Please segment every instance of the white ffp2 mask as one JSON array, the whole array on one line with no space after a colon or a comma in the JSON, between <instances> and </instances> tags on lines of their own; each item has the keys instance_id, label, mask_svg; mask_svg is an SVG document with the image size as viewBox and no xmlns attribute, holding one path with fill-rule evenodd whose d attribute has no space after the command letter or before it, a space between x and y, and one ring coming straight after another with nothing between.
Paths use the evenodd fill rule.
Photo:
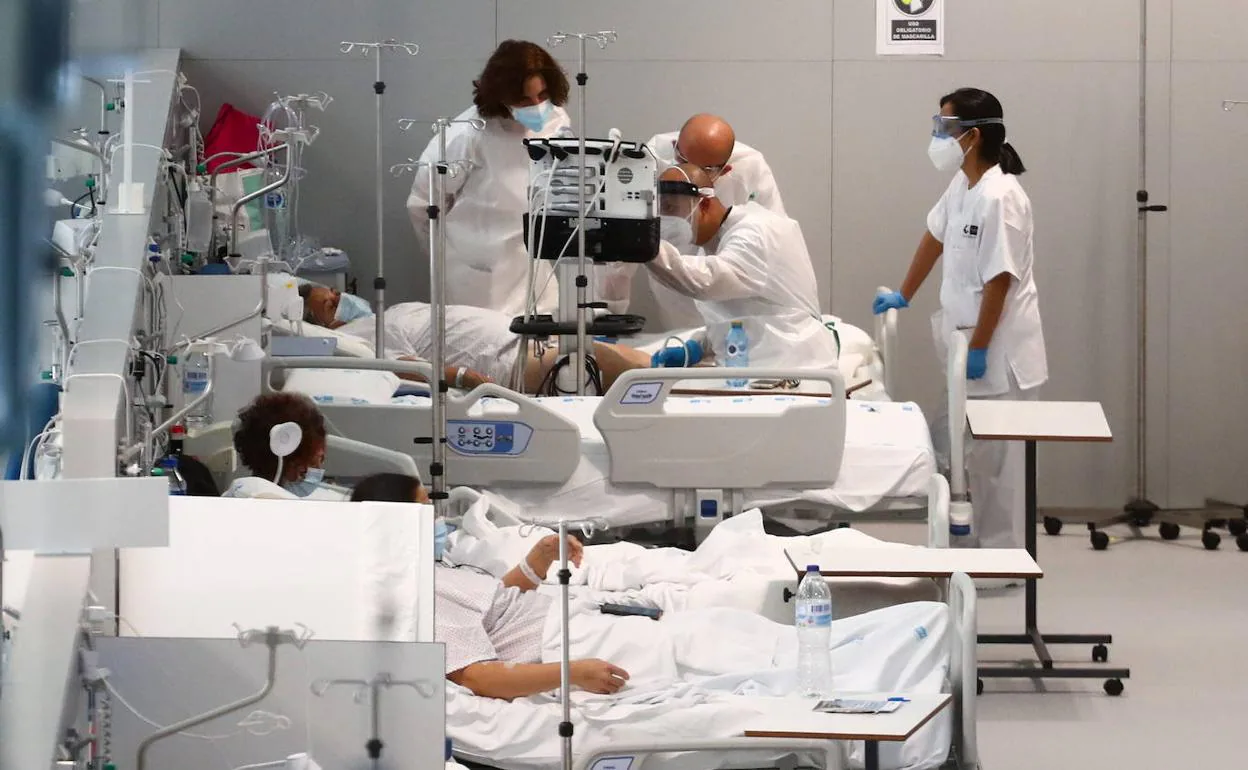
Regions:
<instances>
[{"instance_id":1,"label":"white ffp2 mask","mask_svg":"<svg viewBox=\"0 0 1248 770\"><path fill-rule=\"evenodd\" d=\"M660 216L660 238L674 246L681 254L693 252L694 238L692 223L687 218L676 216Z\"/></svg>"},{"instance_id":2,"label":"white ffp2 mask","mask_svg":"<svg viewBox=\"0 0 1248 770\"><path fill-rule=\"evenodd\" d=\"M965 157L965 153L962 149L958 139L954 137L933 137L929 145L928 152L929 157L936 169L945 172L951 172L957 170L961 165Z\"/></svg>"}]
</instances>

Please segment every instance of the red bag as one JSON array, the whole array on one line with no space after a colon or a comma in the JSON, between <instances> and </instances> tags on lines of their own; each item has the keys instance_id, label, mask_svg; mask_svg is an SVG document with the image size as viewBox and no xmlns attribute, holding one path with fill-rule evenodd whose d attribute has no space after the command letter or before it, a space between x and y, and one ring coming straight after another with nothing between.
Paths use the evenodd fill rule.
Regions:
<instances>
[{"instance_id":1,"label":"red bag","mask_svg":"<svg viewBox=\"0 0 1248 770\"><path fill-rule=\"evenodd\" d=\"M259 143L259 127L260 119L239 110L230 104L222 104L213 125L205 138L204 155L208 157L221 152L249 153L256 151ZM209 174L217 167L231 158L225 157L213 161L206 166Z\"/></svg>"}]
</instances>

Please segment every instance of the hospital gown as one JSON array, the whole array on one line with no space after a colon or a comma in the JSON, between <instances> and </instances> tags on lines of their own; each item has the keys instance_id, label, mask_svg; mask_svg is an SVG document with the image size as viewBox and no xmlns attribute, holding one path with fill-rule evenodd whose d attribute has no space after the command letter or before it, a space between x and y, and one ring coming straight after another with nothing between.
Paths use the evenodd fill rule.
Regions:
<instances>
[{"instance_id":1,"label":"hospital gown","mask_svg":"<svg viewBox=\"0 0 1248 770\"><path fill-rule=\"evenodd\" d=\"M509 663L541 663L543 629L551 603L551 597L536 592L504 587L498 579L470 568L439 567L435 575L436 607L436 640L446 645L446 674L458 671L474 663L497 660Z\"/></svg>"},{"instance_id":2,"label":"hospital gown","mask_svg":"<svg viewBox=\"0 0 1248 770\"><path fill-rule=\"evenodd\" d=\"M447 367L464 367L487 375L497 382L505 384L509 382L521 349L520 337L510 332L511 317L491 310L450 304L446 309L446 335L443 350ZM429 361L433 353L433 336L431 330L431 308L427 303L409 302L392 306L385 311L386 355L391 358L405 356ZM370 315L339 327L337 331L363 339L372 345L375 338L375 317Z\"/></svg>"}]
</instances>

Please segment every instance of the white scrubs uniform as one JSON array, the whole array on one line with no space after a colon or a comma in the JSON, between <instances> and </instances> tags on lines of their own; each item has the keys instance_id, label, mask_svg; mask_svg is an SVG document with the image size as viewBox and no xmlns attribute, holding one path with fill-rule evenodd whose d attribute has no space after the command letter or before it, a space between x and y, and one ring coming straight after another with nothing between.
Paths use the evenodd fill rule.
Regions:
<instances>
[{"instance_id":1,"label":"white scrubs uniform","mask_svg":"<svg viewBox=\"0 0 1248 770\"><path fill-rule=\"evenodd\" d=\"M466 123L453 123L447 130L447 160L463 162L456 175L445 177L446 191L450 199L446 211L442 212L447 242L445 283L447 303L493 309L511 318L524 313L527 295L529 260L523 233L523 215L529 210L527 193L530 161L522 141L527 138L552 136L571 123L565 110L554 106L546 126L540 133L529 132L510 119L488 118L481 132ZM430 168L421 166L417 171L407 204L424 257L428 256L429 221L427 214ZM557 306L557 288L550 262L539 260L536 264L537 312L552 313ZM430 163L438 161L437 139L433 139L419 159ZM462 113L457 120L480 119L475 105Z\"/></svg>"},{"instance_id":2,"label":"white scrubs uniform","mask_svg":"<svg viewBox=\"0 0 1248 770\"><path fill-rule=\"evenodd\" d=\"M754 202L779 215L787 216L773 174L763 155L757 150L741 142L736 142L729 163L731 170L717 179L714 185L716 197L729 207ZM649 280L659 317L652 320L655 329L687 329L701 324L701 318L696 307L690 299L665 287L654 280ZM676 164L674 148L679 132L656 134L650 140L648 146L659 160L672 165Z\"/></svg>"},{"instance_id":3,"label":"white scrubs uniform","mask_svg":"<svg viewBox=\"0 0 1248 770\"><path fill-rule=\"evenodd\" d=\"M754 367L835 368L839 354L835 337L824 325L819 310L816 279L798 222L773 213L756 203L733 206L715 237L704 245L702 254L681 254L669 243L661 242L658 258L646 265L653 279L694 301L707 327L708 344L722 364L724 342L733 321L742 321L749 341L749 363Z\"/></svg>"},{"instance_id":4,"label":"white scrubs uniform","mask_svg":"<svg viewBox=\"0 0 1248 770\"><path fill-rule=\"evenodd\" d=\"M969 397L1011 400L1036 400L1039 388L1049 377L1034 276L1033 225L1031 205L1017 178L994 166L970 189L966 175L960 170L927 218L928 231L943 244L942 260L941 309L932 319L937 350L943 362L947 360L948 339L958 330L969 335L976 325L985 284L1005 272L1012 277L1002 314L988 349L987 371L982 379L967 382ZM966 463L974 514L972 538L985 548L1019 548L1024 546L1025 448L1022 442L968 441ZM947 406L933 428L933 436L947 453Z\"/></svg>"},{"instance_id":5,"label":"white scrubs uniform","mask_svg":"<svg viewBox=\"0 0 1248 770\"><path fill-rule=\"evenodd\" d=\"M487 375L506 387L511 381L522 346L520 337L510 332L511 316L482 308L450 305L446 309L446 336L443 348L445 364L449 367L464 367ZM426 361L431 359L433 351L430 304L418 302L409 302L392 306L385 311L386 355L391 358L412 357ZM339 332L358 337L372 344L375 336L375 316L370 314L338 328Z\"/></svg>"}]
</instances>

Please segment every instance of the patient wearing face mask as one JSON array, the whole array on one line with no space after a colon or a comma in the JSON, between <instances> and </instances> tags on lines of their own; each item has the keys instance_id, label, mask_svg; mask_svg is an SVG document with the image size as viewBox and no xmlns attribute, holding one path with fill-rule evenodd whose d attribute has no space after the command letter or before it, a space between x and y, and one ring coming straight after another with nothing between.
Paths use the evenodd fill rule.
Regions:
<instances>
[{"instance_id":1,"label":"patient wearing face mask","mask_svg":"<svg viewBox=\"0 0 1248 770\"><path fill-rule=\"evenodd\" d=\"M240 459L254 477L272 482L288 493L302 499L341 501L346 500L349 490L326 482L324 468L327 443L327 433L324 417L311 399L301 394L287 393L261 394L238 414L232 443ZM298 442L294 449L284 448L289 453L282 457L275 453L274 429L291 423L299 429L286 435L297 436ZM242 491L246 479L239 479L224 493L227 497L250 496Z\"/></svg>"},{"instance_id":2,"label":"patient wearing face mask","mask_svg":"<svg viewBox=\"0 0 1248 770\"><path fill-rule=\"evenodd\" d=\"M510 331L511 318L504 314L479 307L448 305L445 309L446 334L443 347L446 381L455 387L471 388L483 382L492 382L528 393L546 392L544 386L559 357L555 347L536 343L525 348L521 338ZM375 346L376 322L371 307L357 296L306 283L298 290L304 301L305 321L357 337ZM433 353L432 314L430 304L419 302L405 302L386 308L383 325L386 357L400 360L429 361ZM626 346L594 341L593 355L600 371L604 392L624 370L650 367L651 355Z\"/></svg>"}]
</instances>

